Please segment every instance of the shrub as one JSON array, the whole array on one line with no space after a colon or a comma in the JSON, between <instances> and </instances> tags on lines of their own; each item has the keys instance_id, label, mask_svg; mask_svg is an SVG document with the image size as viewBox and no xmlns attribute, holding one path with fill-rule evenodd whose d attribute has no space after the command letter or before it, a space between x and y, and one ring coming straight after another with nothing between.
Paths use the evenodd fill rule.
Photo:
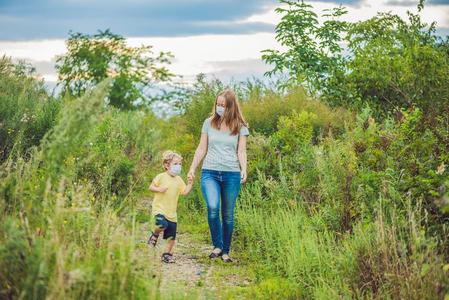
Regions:
<instances>
[{"instance_id":1,"label":"shrub","mask_svg":"<svg viewBox=\"0 0 449 300\"><path fill-rule=\"evenodd\" d=\"M48 96L42 82L35 79L36 74L34 73L33 69L24 63L13 64L10 59L3 57L0 61L0 103L0 163L4 162L10 155L28 157L30 148L38 145L43 136L54 126L60 106L60 102L53 98Z\"/></svg>"},{"instance_id":2,"label":"shrub","mask_svg":"<svg viewBox=\"0 0 449 300\"><path fill-rule=\"evenodd\" d=\"M278 122L278 131L272 136L273 144L277 147L284 153L291 153L297 149L309 144L313 141L312 140L314 129L314 124L317 118L316 114L305 112L304 111L300 113L293 113L293 115L289 117L281 117Z\"/></svg>"}]
</instances>

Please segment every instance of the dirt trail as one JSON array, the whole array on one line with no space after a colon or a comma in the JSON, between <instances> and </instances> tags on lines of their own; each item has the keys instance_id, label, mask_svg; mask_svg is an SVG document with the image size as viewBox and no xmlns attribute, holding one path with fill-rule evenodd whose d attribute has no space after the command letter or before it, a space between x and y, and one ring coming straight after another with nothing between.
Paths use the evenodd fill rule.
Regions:
<instances>
[{"instance_id":1,"label":"dirt trail","mask_svg":"<svg viewBox=\"0 0 449 300\"><path fill-rule=\"evenodd\" d=\"M223 263L220 259L212 261L207 257L211 250L211 246L201 241L196 240L193 236L187 232L177 233L177 241L174 250L175 263L170 264L162 263L160 258L165 248L165 241L160 237L156 248L149 247L140 247L141 254L148 258L149 266L154 268L159 284L159 288L161 299L181 299L185 298L194 299L223 299L229 290L244 287L250 284L250 280L240 266L238 262L234 262L232 265ZM139 227L139 237L141 243L146 243L149 233L154 224L146 223L141 223ZM148 207L148 203L144 206Z\"/></svg>"}]
</instances>

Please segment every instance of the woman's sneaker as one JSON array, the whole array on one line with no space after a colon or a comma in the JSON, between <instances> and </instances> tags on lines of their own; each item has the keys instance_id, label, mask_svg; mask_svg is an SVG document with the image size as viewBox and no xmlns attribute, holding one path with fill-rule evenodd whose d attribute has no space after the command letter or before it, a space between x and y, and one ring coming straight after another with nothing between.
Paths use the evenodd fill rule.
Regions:
<instances>
[{"instance_id":1,"label":"woman's sneaker","mask_svg":"<svg viewBox=\"0 0 449 300\"><path fill-rule=\"evenodd\" d=\"M210 259L216 258L222 255L222 250L218 248L215 248L209 256L209 258L212 258Z\"/></svg>"},{"instance_id":2,"label":"woman's sneaker","mask_svg":"<svg viewBox=\"0 0 449 300\"><path fill-rule=\"evenodd\" d=\"M227 263L233 262L233 261L229 256L228 254L223 254L222 256L222 260Z\"/></svg>"},{"instance_id":3,"label":"woman's sneaker","mask_svg":"<svg viewBox=\"0 0 449 300\"><path fill-rule=\"evenodd\" d=\"M163 253L161 258L162 262L167 263L174 263L175 261L172 254L170 253Z\"/></svg>"}]
</instances>

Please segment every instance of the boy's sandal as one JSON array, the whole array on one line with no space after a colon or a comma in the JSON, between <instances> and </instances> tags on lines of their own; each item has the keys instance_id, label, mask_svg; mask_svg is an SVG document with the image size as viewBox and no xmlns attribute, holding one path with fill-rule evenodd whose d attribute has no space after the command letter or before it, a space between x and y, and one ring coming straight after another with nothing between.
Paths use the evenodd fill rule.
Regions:
<instances>
[{"instance_id":1,"label":"boy's sandal","mask_svg":"<svg viewBox=\"0 0 449 300\"><path fill-rule=\"evenodd\" d=\"M228 254L223 254L222 257L223 262L228 263L232 262L234 261L230 258Z\"/></svg>"},{"instance_id":2,"label":"boy's sandal","mask_svg":"<svg viewBox=\"0 0 449 300\"><path fill-rule=\"evenodd\" d=\"M218 248L216 248L210 253L209 258L214 259L212 258L216 258L222 255L222 250Z\"/></svg>"},{"instance_id":3,"label":"boy's sandal","mask_svg":"<svg viewBox=\"0 0 449 300\"><path fill-rule=\"evenodd\" d=\"M149 238L147 243L152 246L155 247L157 243L158 239L159 236L154 234L153 232Z\"/></svg>"},{"instance_id":4,"label":"boy's sandal","mask_svg":"<svg viewBox=\"0 0 449 300\"><path fill-rule=\"evenodd\" d=\"M164 263L174 263L175 261L172 254L170 253L163 253L161 259Z\"/></svg>"}]
</instances>

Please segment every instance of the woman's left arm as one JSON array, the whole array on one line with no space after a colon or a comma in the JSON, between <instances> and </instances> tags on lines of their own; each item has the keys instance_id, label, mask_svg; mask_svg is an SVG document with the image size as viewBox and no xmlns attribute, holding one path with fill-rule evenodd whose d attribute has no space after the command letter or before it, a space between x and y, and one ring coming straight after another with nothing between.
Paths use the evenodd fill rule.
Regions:
<instances>
[{"instance_id":1,"label":"woman's left arm","mask_svg":"<svg viewBox=\"0 0 449 300\"><path fill-rule=\"evenodd\" d=\"M240 135L239 138L238 144L238 148L237 152L241 170L241 183L245 183L247 178L247 158L246 147L247 137L244 135Z\"/></svg>"}]
</instances>

